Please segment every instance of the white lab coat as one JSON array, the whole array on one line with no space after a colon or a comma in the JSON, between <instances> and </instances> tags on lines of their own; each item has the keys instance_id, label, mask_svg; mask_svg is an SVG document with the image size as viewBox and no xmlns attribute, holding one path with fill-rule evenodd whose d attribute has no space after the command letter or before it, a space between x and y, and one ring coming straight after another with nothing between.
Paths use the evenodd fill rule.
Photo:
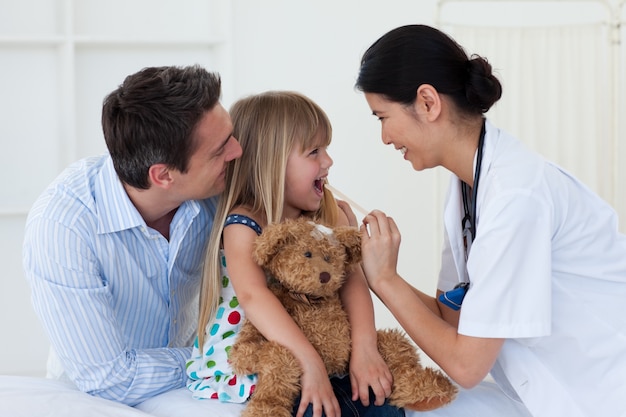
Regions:
<instances>
[{"instance_id":1,"label":"white lab coat","mask_svg":"<svg viewBox=\"0 0 626 417\"><path fill-rule=\"evenodd\" d=\"M506 338L491 375L502 388L522 400L534 417L575 416L626 416L626 236L617 233L617 216L608 205L568 173L525 148L523 144L487 122L477 200L477 233L466 265L461 233L462 206L459 178L452 177L444 214L445 238L438 288L446 292L468 275L471 285L461 308L459 333L470 336Z\"/></svg>"}]
</instances>

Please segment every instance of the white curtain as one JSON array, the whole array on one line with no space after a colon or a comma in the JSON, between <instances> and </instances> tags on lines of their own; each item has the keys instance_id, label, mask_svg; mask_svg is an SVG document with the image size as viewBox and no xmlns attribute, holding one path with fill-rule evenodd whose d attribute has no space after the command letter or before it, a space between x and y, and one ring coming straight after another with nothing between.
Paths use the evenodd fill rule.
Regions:
<instances>
[{"instance_id":1,"label":"white curtain","mask_svg":"<svg viewBox=\"0 0 626 417\"><path fill-rule=\"evenodd\" d=\"M537 151L570 171L611 204L615 204L614 185L614 119L617 115L612 94L615 88L612 75L611 48L608 25L600 23L541 27L474 27L459 25L444 25L440 28L451 35L471 54L475 53L487 58L503 85L503 98L486 114L496 125L511 133Z\"/></svg>"}]
</instances>

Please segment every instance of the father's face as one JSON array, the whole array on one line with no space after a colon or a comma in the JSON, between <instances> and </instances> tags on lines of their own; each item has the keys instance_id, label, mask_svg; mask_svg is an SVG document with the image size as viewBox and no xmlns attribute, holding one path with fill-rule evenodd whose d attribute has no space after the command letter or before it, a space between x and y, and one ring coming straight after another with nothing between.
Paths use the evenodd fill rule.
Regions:
<instances>
[{"instance_id":1,"label":"father's face","mask_svg":"<svg viewBox=\"0 0 626 417\"><path fill-rule=\"evenodd\" d=\"M197 149L191 156L187 172L183 174L178 173L178 190L183 200L204 199L221 193L225 187L225 169L227 163L241 156L242 149L237 140L232 134L232 123L228 112L218 103L214 108L205 114L196 127L194 135L198 143Z\"/></svg>"}]
</instances>

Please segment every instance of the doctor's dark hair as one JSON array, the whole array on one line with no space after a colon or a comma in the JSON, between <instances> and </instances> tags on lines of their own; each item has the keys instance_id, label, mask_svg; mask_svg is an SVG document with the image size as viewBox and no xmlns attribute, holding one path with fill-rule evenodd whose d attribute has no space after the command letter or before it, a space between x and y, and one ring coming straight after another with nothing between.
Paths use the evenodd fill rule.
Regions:
<instances>
[{"instance_id":1,"label":"doctor's dark hair","mask_svg":"<svg viewBox=\"0 0 626 417\"><path fill-rule=\"evenodd\" d=\"M187 171L190 158L199 144L194 135L195 128L204 115L218 103L221 92L221 81L219 75L207 71L198 65L184 67L167 66L161 67L147 67L134 74L127 76L122 84L104 99L102 113L102 126L106 144L112 159L117 174L122 182L140 189L149 189L148 171L151 165L162 163L183 173Z\"/></svg>"},{"instance_id":2,"label":"doctor's dark hair","mask_svg":"<svg viewBox=\"0 0 626 417\"><path fill-rule=\"evenodd\" d=\"M356 88L366 93L382 94L388 100L408 105L415 101L418 87L423 84L431 84L439 93L450 97L461 112L471 115L484 114L502 96L502 85L492 73L492 66L482 57L473 54L469 59L463 48L449 36L434 28L423 25L407 25L391 30L372 44L362 57Z\"/></svg>"}]
</instances>

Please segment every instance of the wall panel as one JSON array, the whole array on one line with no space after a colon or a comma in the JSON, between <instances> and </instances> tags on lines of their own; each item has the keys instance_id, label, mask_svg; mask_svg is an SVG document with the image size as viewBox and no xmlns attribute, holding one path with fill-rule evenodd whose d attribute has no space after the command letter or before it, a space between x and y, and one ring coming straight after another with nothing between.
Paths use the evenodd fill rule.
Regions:
<instances>
[{"instance_id":1,"label":"wall panel","mask_svg":"<svg viewBox=\"0 0 626 417\"><path fill-rule=\"evenodd\" d=\"M175 2L146 0L0 0L0 89L2 93L0 103L0 145L0 174L4 180L0 190L0 262L3 266L3 280L0 304L0 328L4 342L0 359L0 373L40 375L44 372L48 342L33 312L28 285L23 275L21 253L24 226L28 211L38 195L67 165L85 156L103 153L106 149L100 128L100 113L103 98L123 81L125 76L147 66L200 64L212 70L220 71L227 81L231 78L225 72L231 64L223 61L229 33L224 30L230 18L230 2L226 0L179 0Z\"/></svg>"}]
</instances>

